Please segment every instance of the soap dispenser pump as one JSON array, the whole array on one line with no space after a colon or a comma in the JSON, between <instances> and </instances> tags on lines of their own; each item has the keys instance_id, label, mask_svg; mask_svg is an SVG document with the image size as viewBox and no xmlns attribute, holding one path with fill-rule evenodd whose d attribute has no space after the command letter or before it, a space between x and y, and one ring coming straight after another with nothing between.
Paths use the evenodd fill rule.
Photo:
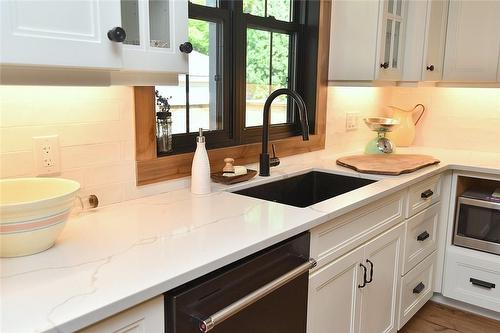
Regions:
<instances>
[{"instance_id":1,"label":"soap dispenser pump","mask_svg":"<svg viewBox=\"0 0 500 333\"><path fill-rule=\"evenodd\" d=\"M191 175L191 192L195 194L207 194L211 192L210 167L209 160L207 152L205 145L205 138L203 135L203 130L201 127L199 130L199 135L196 139L197 147L194 156L192 164Z\"/></svg>"}]
</instances>

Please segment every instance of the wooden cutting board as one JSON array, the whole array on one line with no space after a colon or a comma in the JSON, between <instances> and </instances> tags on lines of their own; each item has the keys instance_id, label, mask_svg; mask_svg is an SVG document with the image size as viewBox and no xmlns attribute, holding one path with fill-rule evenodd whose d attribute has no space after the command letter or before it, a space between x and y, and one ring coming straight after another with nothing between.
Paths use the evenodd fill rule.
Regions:
<instances>
[{"instance_id":1,"label":"wooden cutting board","mask_svg":"<svg viewBox=\"0 0 500 333\"><path fill-rule=\"evenodd\" d=\"M356 155L348 156L337 159L337 164L346 167L350 168L362 173L386 175L398 175L412 172L427 166L439 163L440 161L431 156L415 154L390 154L370 155Z\"/></svg>"}]
</instances>

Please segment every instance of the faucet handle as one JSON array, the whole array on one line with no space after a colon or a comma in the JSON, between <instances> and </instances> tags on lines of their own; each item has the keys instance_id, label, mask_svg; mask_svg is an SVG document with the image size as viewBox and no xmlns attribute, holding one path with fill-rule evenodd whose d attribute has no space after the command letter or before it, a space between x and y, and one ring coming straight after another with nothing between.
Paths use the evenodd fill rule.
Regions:
<instances>
[{"instance_id":1,"label":"faucet handle","mask_svg":"<svg viewBox=\"0 0 500 333\"><path fill-rule=\"evenodd\" d=\"M272 144L273 157L270 158L270 167L274 167L279 165L280 164L280 160L276 155L275 146L276 145Z\"/></svg>"}]
</instances>

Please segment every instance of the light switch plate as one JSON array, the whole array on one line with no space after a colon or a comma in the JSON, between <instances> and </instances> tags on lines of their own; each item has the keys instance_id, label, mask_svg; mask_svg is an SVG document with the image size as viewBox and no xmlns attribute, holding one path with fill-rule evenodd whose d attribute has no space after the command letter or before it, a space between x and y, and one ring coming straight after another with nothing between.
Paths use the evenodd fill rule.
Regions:
<instances>
[{"instance_id":1,"label":"light switch plate","mask_svg":"<svg viewBox=\"0 0 500 333\"><path fill-rule=\"evenodd\" d=\"M60 153L59 140L58 135L53 135L49 136L43 136L33 137L33 147L35 166L36 173L38 176L49 175L60 173L61 168L60 163Z\"/></svg>"},{"instance_id":2,"label":"light switch plate","mask_svg":"<svg viewBox=\"0 0 500 333\"><path fill-rule=\"evenodd\" d=\"M353 130L357 130L359 126L358 121L359 123L359 113L355 112L347 112L346 115L346 130L350 131Z\"/></svg>"}]
</instances>

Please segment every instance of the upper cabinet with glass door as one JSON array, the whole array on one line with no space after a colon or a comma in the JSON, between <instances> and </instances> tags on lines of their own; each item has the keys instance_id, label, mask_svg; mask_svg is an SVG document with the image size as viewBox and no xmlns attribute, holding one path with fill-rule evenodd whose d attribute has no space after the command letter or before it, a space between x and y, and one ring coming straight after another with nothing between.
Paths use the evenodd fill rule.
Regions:
<instances>
[{"instance_id":1,"label":"upper cabinet with glass door","mask_svg":"<svg viewBox=\"0 0 500 333\"><path fill-rule=\"evenodd\" d=\"M122 26L126 33L126 37L123 43L123 71L139 71L188 73L188 55L192 50L192 46L188 41L188 27L187 23L188 11L188 0L120 0L121 6L121 18Z\"/></svg>"},{"instance_id":2,"label":"upper cabinet with glass door","mask_svg":"<svg viewBox=\"0 0 500 333\"><path fill-rule=\"evenodd\" d=\"M396 81L400 79L402 74L403 60L404 34L404 29L406 13L406 1L400 0L388 0L382 2L383 4L382 33L380 38L381 46L378 51L380 52L379 65L376 71L375 78L377 80L389 80Z\"/></svg>"},{"instance_id":3,"label":"upper cabinet with glass door","mask_svg":"<svg viewBox=\"0 0 500 333\"><path fill-rule=\"evenodd\" d=\"M403 61L404 32L407 12L407 0L361 0L357 1L343 0L333 0L330 41L329 81L363 81L384 80L397 81L401 78Z\"/></svg>"}]
</instances>

